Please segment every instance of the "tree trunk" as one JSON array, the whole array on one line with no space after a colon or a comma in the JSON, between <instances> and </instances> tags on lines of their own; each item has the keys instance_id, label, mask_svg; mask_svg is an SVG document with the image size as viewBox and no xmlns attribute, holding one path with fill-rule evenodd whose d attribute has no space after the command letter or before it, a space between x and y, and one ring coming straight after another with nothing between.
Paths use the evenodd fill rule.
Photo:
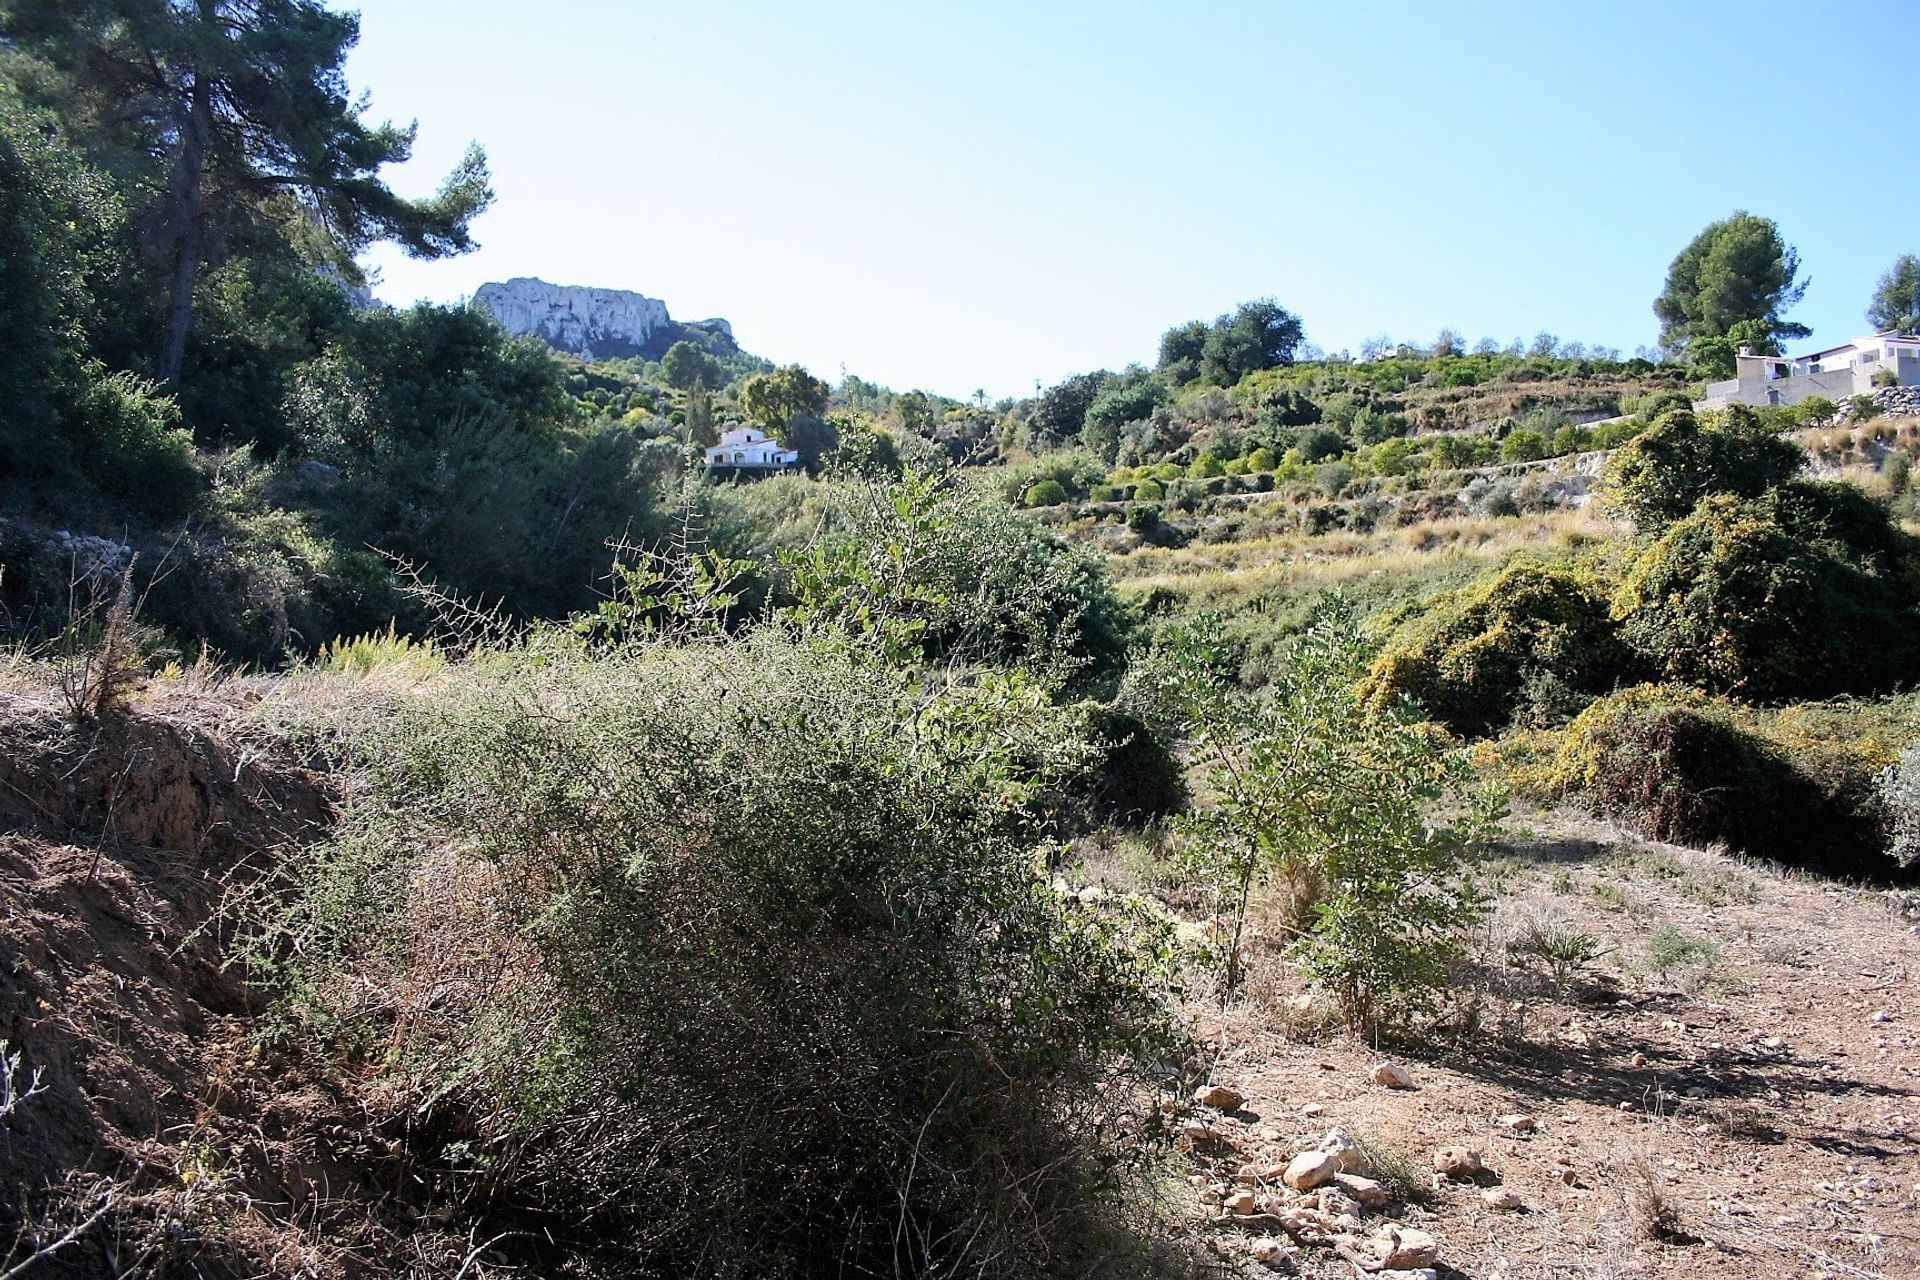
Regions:
<instances>
[{"instance_id":1,"label":"tree trunk","mask_svg":"<svg viewBox=\"0 0 1920 1280\"><path fill-rule=\"evenodd\" d=\"M194 288L203 246L203 188L206 146L210 130L209 91L204 77L196 76L181 126L181 150L170 182L168 218L172 228L174 271L170 287L165 333L157 369L161 382L177 387L184 361L185 348L192 321Z\"/></svg>"}]
</instances>

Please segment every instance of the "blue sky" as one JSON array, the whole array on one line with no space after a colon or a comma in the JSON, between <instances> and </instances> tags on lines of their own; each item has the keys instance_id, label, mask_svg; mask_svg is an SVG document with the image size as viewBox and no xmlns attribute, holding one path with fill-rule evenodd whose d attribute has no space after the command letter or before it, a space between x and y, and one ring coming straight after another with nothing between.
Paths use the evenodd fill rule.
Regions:
<instances>
[{"instance_id":1,"label":"blue sky","mask_svg":"<svg viewBox=\"0 0 1920 1280\"><path fill-rule=\"evenodd\" d=\"M1073 372L1150 361L1168 325L1271 295L1303 316L1310 340L1335 350L1377 333L1424 342L1444 326L1505 341L1540 331L1630 350L1656 338L1650 307L1671 257L1705 224L1740 207L1778 220L1812 282L1796 317L1823 343L1860 333L1871 287L1899 252L1920 252L1920 127L1906 108L1920 4L1621 3L1083 4L543 0L360 0L363 38L348 67L377 116L421 121L414 162L389 174L400 190L429 190L471 138L488 148L499 200L477 225L478 252L435 264L375 251L386 301L451 300L512 274L643 291L685 318L726 316L748 350L834 378L844 369L901 388L1017 395Z\"/></svg>"}]
</instances>

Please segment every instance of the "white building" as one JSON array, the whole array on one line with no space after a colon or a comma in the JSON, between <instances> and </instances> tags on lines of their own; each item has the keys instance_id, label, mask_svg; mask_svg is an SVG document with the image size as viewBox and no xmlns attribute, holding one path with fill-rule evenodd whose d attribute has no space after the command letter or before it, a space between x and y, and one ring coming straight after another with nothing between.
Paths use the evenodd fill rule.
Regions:
<instances>
[{"instance_id":1,"label":"white building","mask_svg":"<svg viewBox=\"0 0 1920 1280\"><path fill-rule=\"evenodd\" d=\"M759 430L748 427L740 427L724 432L719 444L704 450L708 468L734 468L768 470L778 470L799 465L798 451L783 447Z\"/></svg>"},{"instance_id":2,"label":"white building","mask_svg":"<svg viewBox=\"0 0 1920 1280\"><path fill-rule=\"evenodd\" d=\"M1736 358L1737 377L1707 385L1705 398L1695 406L1700 409L1722 408L1733 403L1756 406L1793 404L1817 396L1837 402L1875 390L1875 375L1891 374L1896 385L1920 385L1920 338L1891 331L1855 338L1846 344L1797 357L1754 355L1744 347Z\"/></svg>"}]
</instances>

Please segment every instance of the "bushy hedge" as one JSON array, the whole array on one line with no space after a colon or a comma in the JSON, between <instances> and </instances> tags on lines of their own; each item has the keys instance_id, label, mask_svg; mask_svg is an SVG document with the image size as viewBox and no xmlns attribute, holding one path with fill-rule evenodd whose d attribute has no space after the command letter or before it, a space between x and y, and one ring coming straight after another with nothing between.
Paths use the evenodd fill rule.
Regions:
<instances>
[{"instance_id":1,"label":"bushy hedge","mask_svg":"<svg viewBox=\"0 0 1920 1280\"><path fill-rule=\"evenodd\" d=\"M834 496L830 531L803 556L788 556L785 568L795 603L790 615L801 627L851 636L876 651L891 649L909 660L958 665L991 664L1044 672L1055 685L1105 684L1122 668L1129 621L1099 560L1001 503L989 499L952 473L907 473L898 483L844 485Z\"/></svg>"},{"instance_id":2,"label":"bushy hedge","mask_svg":"<svg viewBox=\"0 0 1920 1280\"><path fill-rule=\"evenodd\" d=\"M1376 701L1406 696L1455 733L1473 735L1497 732L1519 717L1537 720L1570 713L1580 700L1613 687L1629 666L1630 654L1618 639L1605 585L1583 570L1522 560L1473 585L1441 597L1384 649L1371 668L1366 692Z\"/></svg>"},{"instance_id":3,"label":"bushy hedge","mask_svg":"<svg viewBox=\"0 0 1920 1280\"><path fill-rule=\"evenodd\" d=\"M1558 792L1583 795L1599 813L1625 820L1651 838L1698 845L1723 844L1739 852L1838 874L1884 877L1895 869L1886 854L1889 819L1876 791L1873 761L1843 743L1794 741L1790 749L1764 735L1742 709L1695 689L1640 685L1592 703L1570 724L1549 772L1549 785Z\"/></svg>"},{"instance_id":4,"label":"bushy hedge","mask_svg":"<svg viewBox=\"0 0 1920 1280\"><path fill-rule=\"evenodd\" d=\"M1895 528L1882 507L1843 485L1794 482L1747 501L1724 493L1706 499L1644 550L1623 581L1613 605L1624 635L1663 679L1753 698L1814 697L1876 690L1907 671L1915 650L1914 552L1910 540Z\"/></svg>"},{"instance_id":5,"label":"bushy hedge","mask_svg":"<svg viewBox=\"0 0 1920 1280\"><path fill-rule=\"evenodd\" d=\"M1896 760L1886 765L1875 779L1880 801L1888 811L1890 831L1890 856L1904 869L1910 870L1920 865L1920 741L1907 745Z\"/></svg>"},{"instance_id":6,"label":"bushy hedge","mask_svg":"<svg viewBox=\"0 0 1920 1280\"><path fill-rule=\"evenodd\" d=\"M299 959L279 972L294 1011L318 1031L391 1046L381 1065L411 1114L413 1141L448 1141L439 1158L472 1170L468 1210L519 1225L506 1246L542 1275L565 1270L542 1239L593 1258L583 1275L1080 1275L1114 1257L1108 1217L1158 1121L1141 1071L1167 1048L1156 979L1115 938L1122 919L1055 894L1035 853L1033 816L1053 787L1089 762L1064 713L990 684L915 697L884 672L764 633L754 642L630 649L617 660L585 660L563 645L485 658L351 726L358 776L334 846L296 867L292 908L263 933L260 955Z\"/></svg>"},{"instance_id":7,"label":"bushy hedge","mask_svg":"<svg viewBox=\"0 0 1920 1280\"><path fill-rule=\"evenodd\" d=\"M177 405L154 385L125 373L107 374L96 365L87 371L74 393L70 411L76 423L74 452L82 472L101 493L123 500L146 515L163 519L189 512L206 488L206 478L190 432L182 427Z\"/></svg>"},{"instance_id":8,"label":"bushy hedge","mask_svg":"<svg viewBox=\"0 0 1920 1280\"><path fill-rule=\"evenodd\" d=\"M1023 495L1022 504L1029 507L1055 506L1065 502L1068 496L1064 487L1056 480L1046 479L1029 486Z\"/></svg>"},{"instance_id":9,"label":"bushy hedge","mask_svg":"<svg viewBox=\"0 0 1920 1280\"><path fill-rule=\"evenodd\" d=\"M1671 409L1612 455L1603 478L1602 497L1606 506L1630 517L1643 531L1655 531L1688 515L1699 501L1715 493L1754 497L1798 474L1806 460L1799 447L1768 432L1749 411L1733 411L1705 425L1689 409Z\"/></svg>"}]
</instances>

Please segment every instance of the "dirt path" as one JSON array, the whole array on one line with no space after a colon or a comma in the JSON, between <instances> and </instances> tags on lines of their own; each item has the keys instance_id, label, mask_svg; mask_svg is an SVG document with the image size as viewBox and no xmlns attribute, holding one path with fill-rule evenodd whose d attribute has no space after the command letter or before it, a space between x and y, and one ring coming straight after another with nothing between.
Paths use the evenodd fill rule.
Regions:
<instances>
[{"instance_id":1,"label":"dirt path","mask_svg":"<svg viewBox=\"0 0 1920 1280\"><path fill-rule=\"evenodd\" d=\"M1556 1277L1920 1277L1920 998L1920 910L1912 898L1753 869L1722 856L1641 841L1582 818L1550 814L1494 868L1498 904L1462 993L1475 1015L1456 1040L1376 1054L1331 1030L1279 978L1228 1019L1217 1079L1245 1095L1244 1109L1217 1122L1237 1153L1202 1142L1194 1156L1204 1213L1216 1198L1253 1183L1264 1208L1304 1202L1271 1179L1253 1179L1341 1126L1431 1198L1389 1211L1440 1240L1440 1274L1499 1280ZM1558 978L1509 948L1540 937L1585 938L1601 953ZM1444 1145L1475 1147L1490 1170L1474 1184L1436 1178L1430 1156ZM1290 1258L1304 1276L1353 1276L1355 1264L1321 1248L1293 1247ZM1258 1224L1216 1226L1220 1251L1241 1260ZM1387 1056L1408 1068L1412 1089L1373 1084L1372 1068ZM1500 1186L1518 1194L1520 1210L1490 1208L1484 1194ZM1532 1133L1511 1133L1501 1117L1529 1117ZM1367 1232L1388 1218L1368 1214Z\"/></svg>"}]
</instances>

